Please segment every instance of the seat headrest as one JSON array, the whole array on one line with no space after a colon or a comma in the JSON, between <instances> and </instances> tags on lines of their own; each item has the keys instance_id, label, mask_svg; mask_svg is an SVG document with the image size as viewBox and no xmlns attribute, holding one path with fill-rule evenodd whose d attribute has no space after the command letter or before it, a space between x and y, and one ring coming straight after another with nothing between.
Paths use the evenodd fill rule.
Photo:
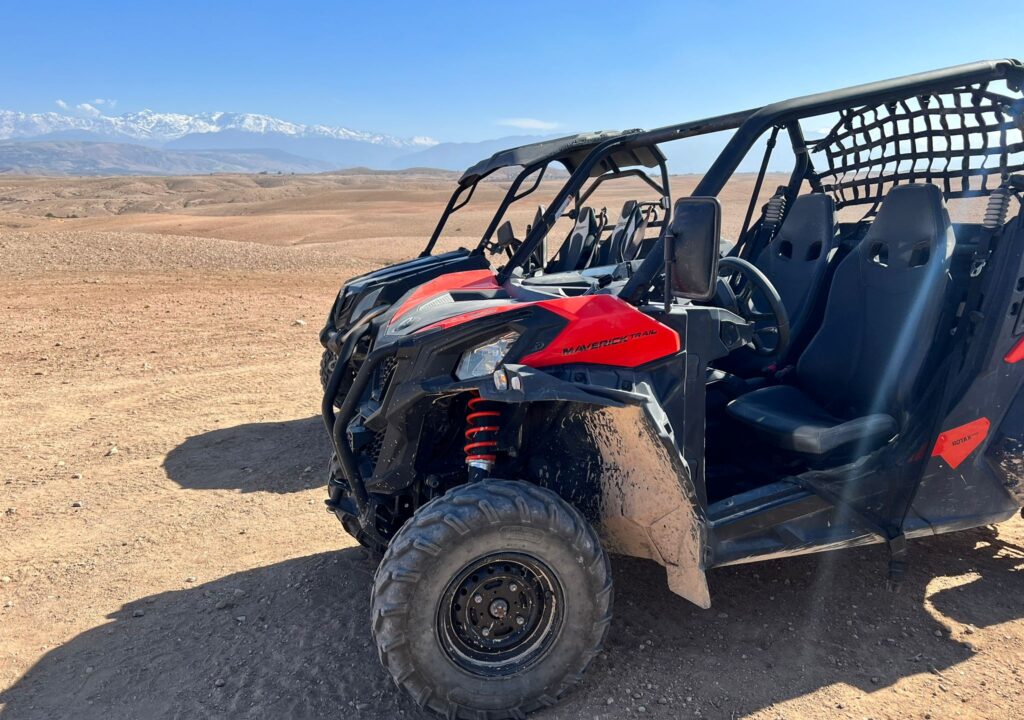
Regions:
<instances>
[{"instance_id":1,"label":"seat headrest","mask_svg":"<svg viewBox=\"0 0 1024 720\"><path fill-rule=\"evenodd\" d=\"M937 258L945 259L952 251L952 245L955 241L952 236L950 221L941 190L933 184L907 184L893 187L884 197L877 215L860 244L861 255L868 263L891 268L920 267Z\"/></svg>"},{"instance_id":2,"label":"seat headrest","mask_svg":"<svg viewBox=\"0 0 1024 720\"><path fill-rule=\"evenodd\" d=\"M618 233L622 231L631 220L633 216L633 213L625 213L619 217L614 227L613 233Z\"/></svg>"},{"instance_id":3,"label":"seat headrest","mask_svg":"<svg viewBox=\"0 0 1024 720\"><path fill-rule=\"evenodd\" d=\"M540 225L543 220L543 216L545 212L545 206L542 204L538 206L531 227L536 227Z\"/></svg>"},{"instance_id":4,"label":"seat headrest","mask_svg":"<svg viewBox=\"0 0 1024 720\"><path fill-rule=\"evenodd\" d=\"M621 211L620 218L624 218L630 215L635 208L636 208L638 204L636 200L627 200L624 204Z\"/></svg>"},{"instance_id":5,"label":"seat headrest","mask_svg":"<svg viewBox=\"0 0 1024 720\"><path fill-rule=\"evenodd\" d=\"M797 197L792 204L780 229L765 252L770 252L784 260L814 261L827 256L835 244L836 232L835 202L831 196L820 193L814 193Z\"/></svg>"},{"instance_id":6,"label":"seat headrest","mask_svg":"<svg viewBox=\"0 0 1024 720\"><path fill-rule=\"evenodd\" d=\"M515 234L510 221L505 221L497 230L496 236L499 243L506 245L515 239Z\"/></svg>"},{"instance_id":7,"label":"seat headrest","mask_svg":"<svg viewBox=\"0 0 1024 720\"><path fill-rule=\"evenodd\" d=\"M575 229L576 231L589 232L592 227L596 224L595 214L592 208L588 207L584 207L579 210L576 222Z\"/></svg>"}]
</instances>

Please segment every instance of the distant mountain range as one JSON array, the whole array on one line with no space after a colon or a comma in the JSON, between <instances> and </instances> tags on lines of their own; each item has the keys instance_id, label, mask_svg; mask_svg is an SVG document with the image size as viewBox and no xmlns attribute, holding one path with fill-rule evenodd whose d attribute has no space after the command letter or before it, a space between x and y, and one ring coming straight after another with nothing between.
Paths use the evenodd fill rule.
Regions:
<instances>
[{"instance_id":1,"label":"distant mountain range","mask_svg":"<svg viewBox=\"0 0 1024 720\"><path fill-rule=\"evenodd\" d=\"M214 112L191 115L146 110L115 116L84 116L55 113L26 113L0 109L0 173L88 175L99 174L188 174L218 172L315 172L356 167L389 170L423 167L460 170L499 150L542 139L537 137L509 137L478 143L441 143L429 137L404 138L325 125L307 125L258 114Z\"/></svg>"},{"instance_id":2,"label":"distant mountain range","mask_svg":"<svg viewBox=\"0 0 1024 720\"><path fill-rule=\"evenodd\" d=\"M374 170L399 170L425 168L460 171L499 151L556 136L509 136L481 142L440 142L428 137L403 138L333 126L299 124L260 114L213 112L191 115L144 110L116 116L48 113L25 113L0 109L0 174L9 173L74 175L197 174L220 172L256 173L260 172L305 173L365 167ZM708 168L728 139L728 133L716 133L661 145L674 173L702 172ZM764 148L762 139L740 164L739 171L756 171ZM771 169L792 167L792 152L780 146L773 156Z\"/></svg>"},{"instance_id":3,"label":"distant mountain range","mask_svg":"<svg viewBox=\"0 0 1024 720\"><path fill-rule=\"evenodd\" d=\"M426 147L437 145L437 141L427 137L401 138L338 127L294 123L259 114L214 112L196 114L158 113L149 109L117 116L76 116L52 112L35 114L0 110L0 139L51 137L57 135L88 135L76 139L103 138L115 140L155 143L159 144L181 139L190 135L214 135L231 131L252 135L278 135L298 138L311 137L360 142L378 146L395 148Z\"/></svg>"},{"instance_id":4,"label":"distant mountain range","mask_svg":"<svg viewBox=\"0 0 1024 720\"><path fill-rule=\"evenodd\" d=\"M282 151L267 149L208 151L175 151L135 144L60 140L0 143L0 174L7 173L42 175L179 175L188 174L278 172L316 173L335 169L332 164L296 156Z\"/></svg>"}]
</instances>

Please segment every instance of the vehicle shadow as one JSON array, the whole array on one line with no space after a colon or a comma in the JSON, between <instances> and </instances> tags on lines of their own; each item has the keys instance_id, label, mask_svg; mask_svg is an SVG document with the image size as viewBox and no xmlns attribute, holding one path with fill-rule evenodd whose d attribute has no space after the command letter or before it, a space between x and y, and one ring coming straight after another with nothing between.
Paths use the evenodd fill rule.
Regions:
<instances>
[{"instance_id":1,"label":"vehicle shadow","mask_svg":"<svg viewBox=\"0 0 1024 720\"><path fill-rule=\"evenodd\" d=\"M215 430L190 437L168 453L163 466L169 478L185 489L232 489L250 492L290 493L324 485L327 461L330 456L330 442L324 429L322 418L318 415L307 418L280 422L253 423Z\"/></svg>"},{"instance_id":2,"label":"vehicle shadow","mask_svg":"<svg viewBox=\"0 0 1024 720\"><path fill-rule=\"evenodd\" d=\"M1004 552L988 531L972 531L915 543L911 570L902 592L893 595L882 589L884 552L869 548L712 571L714 609L702 612L667 591L663 570L648 562L615 558L616 617L606 646L578 690L557 707L535 716L544 719L633 717L642 704L648 717L735 717L841 682L870 694L910 675L941 672L973 656L973 648L948 636L943 624L960 623L981 627L1021 615L1008 609L1024 588L1020 557ZM0 698L0 720L47 718L196 718L335 717L351 714L361 718L427 718L392 684L379 663L370 635L368 605L373 568L363 551L351 547L238 573L206 584L147 597L126 604L105 623L50 651ZM925 602L925 588L935 577L977 573L981 578L931 596L947 617L936 617Z\"/></svg>"},{"instance_id":3,"label":"vehicle shadow","mask_svg":"<svg viewBox=\"0 0 1024 720\"><path fill-rule=\"evenodd\" d=\"M1004 565L1010 567L1017 566L1014 574L981 572L981 568L969 567L970 572L979 574L965 583L940 590L930 596L929 601L938 613L950 618L969 617L964 622L978 628L986 628L1021 618L1024 613L1020 599L1024 583L1024 547L1001 539L996 532L988 532L981 530L975 536L976 541L983 546L985 555L990 554ZM985 596L984 604L976 604L978 596Z\"/></svg>"}]
</instances>

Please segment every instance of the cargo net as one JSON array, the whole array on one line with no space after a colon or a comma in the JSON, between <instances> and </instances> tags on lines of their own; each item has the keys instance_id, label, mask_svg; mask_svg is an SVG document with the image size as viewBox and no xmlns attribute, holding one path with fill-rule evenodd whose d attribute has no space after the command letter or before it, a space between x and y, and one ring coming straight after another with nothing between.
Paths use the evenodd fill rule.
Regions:
<instances>
[{"instance_id":1,"label":"cargo net","mask_svg":"<svg viewBox=\"0 0 1024 720\"><path fill-rule=\"evenodd\" d=\"M1024 102L1018 90L993 91L985 83L906 99L872 107L852 108L841 112L839 120L824 139L811 143L812 152L823 154L827 166L818 170L823 190L833 196L838 208L857 205L870 205L864 217L874 217L887 191L898 184L929 182L942 187L946 199L985 196L997 188L1009 174L1024 171Z\"/></svg>"}]
</instances>

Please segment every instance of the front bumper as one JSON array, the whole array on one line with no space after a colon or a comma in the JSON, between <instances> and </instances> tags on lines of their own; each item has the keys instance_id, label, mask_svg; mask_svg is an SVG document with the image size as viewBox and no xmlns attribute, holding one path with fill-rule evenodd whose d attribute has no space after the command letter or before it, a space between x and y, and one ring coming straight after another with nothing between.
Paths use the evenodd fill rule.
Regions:
<instances>
[{"instance_id":1,"label":"front bumper","mask_svg":"<svg viewBox=\"0 0 1024 720\"><path fill-rule=\"evenodd\" d=\"M476 387L475 381L456 382L453 372L466 348L486 340L523 317L526 311L512 311L461 326L403 336L388 336L379 329L387 322L388 314L362 327L376 329L372 348L363 361L349 361L346 367L340 360L326 387L321 409L325 427L331 438L338 464L329 484L331 501L339 501L344 496L350 497L357 510L363 510L373 492L391 495L410 487L425 472L449 461L454 469L464 467L460 443L441 449L438 444L459 441L464 414L449 412L448 400ZM336 403L337 394L350 378L342 402ZM358 329L342 345L342 352L347 352L351 338L362 331ZM460 427L450 427L455 418Z\"/></svg>"}]
</instances>

